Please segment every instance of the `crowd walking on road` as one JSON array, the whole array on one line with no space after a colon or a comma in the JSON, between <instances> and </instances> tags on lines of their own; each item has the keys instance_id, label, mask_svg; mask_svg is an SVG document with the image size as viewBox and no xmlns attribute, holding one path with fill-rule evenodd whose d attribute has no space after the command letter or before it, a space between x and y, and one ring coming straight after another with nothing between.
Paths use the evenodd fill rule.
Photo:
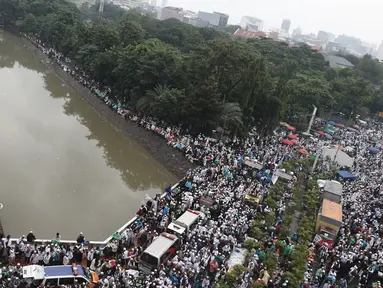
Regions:
<instances>
[{"instance_id":1,"label":"crowd walking on road","mask_svg":"<svg viewBox=\"0 0 383 288\"><path fill-rule=\"evenodd\" d=\"M329 172L338 164L321 156L324 147L338 145L353 151L354 163L349 169L358 178L353 181L343 181L343 222L332 250L325 245L315 248L315 240L306 248L315 251L302 280L301 287L380 287L380 279L383 275L382 237L383 233L383 207L381 185L382 178L380 153L372 153L367 149L372 146L380 149L383 141L379 123L374 121L367 127L340 130L341 139L325 137L319 134L293 142L287 139L297 140L293 129L281 126L270 136L263 136L255 130L246 138L216 139L202 135L191 135L179 128L170 126L149 116L142 116L124 108L113 100L111 88L100 86L60 53L33 38L28 38L32 43L65 71L93 92L95 96L126 119L158 134L171 146L181 151L192 162L198 164L198 168L189 171L176 187L167 187L164 194L152 199L148 197L138 210L135 222L120 233L114 233L110 242L104 247L97 247L90 244L83 233L78 234L76 244L69 245L62 242L60 233L52 234L52 240L37 244L33 231L21 236L17 241L12 241L10 235L3 237L0 243L2 265L0 273L0 286L5 287L40 287L40 281L23 278L23 267L30 265L49 266L70 265L74 264L83 266L85 270L97 273L99 282L91 284L97 287L202 287L229 287L228 282L237 287L293 287L286 277L286 270L291 268L286 261L278 261L275 271L271 273L265 262L266 255L275 253L282 258L290 254L299 239L299 234L279 239L279 230L285 219L286 208L290 205L294 187L298 185L297 176L304 169L299 164L289 171L283 168L283 163L317 156L321 160L314 171ZM173 233L177 238L176 245L167 251L156 267L148 272L142 269L142 256L152 244L165 235L171 239ZM175 234L167 227L186 211L193 211L202 215L192 226L183 233ZM243 268L233 283L229 278L230 272L234 268L231 263L249 238L260 245L247 252L246 261L242 261ZM273 208L266 200L275 182L277 170L290 175L283 188L282 196ZM253 220L265 219L268 215L272 217L271 227L265 227L262 238L249 237ZM47 287L82 287L86 285L74 279L69 285L54 281L43 283ZM251 205L245 200L247 195L257 199L257 205ZM275 249L278 241L285 243L283 249ZM302 148L310 153L301 153ZM249 162L259 164L249 166Z\"/></svg>"}]
</instances>

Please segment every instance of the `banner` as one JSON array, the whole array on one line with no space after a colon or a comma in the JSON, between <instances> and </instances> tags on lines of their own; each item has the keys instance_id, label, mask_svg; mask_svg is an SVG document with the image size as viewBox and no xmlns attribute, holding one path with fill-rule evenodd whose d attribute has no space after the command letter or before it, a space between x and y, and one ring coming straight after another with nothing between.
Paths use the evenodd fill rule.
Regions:
<instances>
[{"instance_id":1,"label":"banner","mask_svg":"<svg viewBox=\"0 0 383 288\"><path fill-rule=\"evenodd\" d=\"M252 159L247 159L242 162L246 165L256 169L261 170L263 167L263 165L259 163Z\"/></svg>"},{"instance_id":2,"label":"banner","mask_svg":"<svg viewBox=\"0 0 383 288\"><path fill-rule=\"evenodd\" d=\"M278 176L282 178L287 180L291 180L293 177L293 176L280 170L276 170L273 174L273 175Z\"/></svg>"},{"instance_id":3,"label":"banner","mask_svg":"<svg viewBox=\"0 0 383 288\"><path fill-rule=\"evenodd\" d=\"M317 234L317 236L316 234L313 240L314 243L316 244L322 240L321 236Z\"/></svg>"}]
</instances>

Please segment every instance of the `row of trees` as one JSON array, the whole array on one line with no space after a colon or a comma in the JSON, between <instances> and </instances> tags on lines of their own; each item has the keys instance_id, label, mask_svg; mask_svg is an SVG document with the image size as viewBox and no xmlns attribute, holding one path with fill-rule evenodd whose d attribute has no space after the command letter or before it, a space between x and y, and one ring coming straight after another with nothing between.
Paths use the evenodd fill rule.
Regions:
<instances>
[{"instance_id":1,"label":"row of trees","mask_svg":"<svg viewBox=\"0 0 383 288\"><path fill-rule=\"evenodd\" d=\"M79 8L63 0L0 0L0 17L8 28L16 27L26 33L35 35L73 60L97 80L111 88L116 101L167 121L171 124L180 125L192 131L210 133L212 129L223 127L234 132L245 132L255 125L266 131L272 129L280 119L303 125L314 103L320 111L330 110L350 115L363 115L383 109L382 66L368 55L360 59L351 59L356 68L335 69L330 68L322 55L313 51L305 44L290 47L285 43L268 39L260 40L233 39L229 33L211 28L199 28L171 19L160 22L149 15L142 15L133 11L126 11L107 3L102 14L98 14L96 6Z\"/></svg>"}]
</instances>

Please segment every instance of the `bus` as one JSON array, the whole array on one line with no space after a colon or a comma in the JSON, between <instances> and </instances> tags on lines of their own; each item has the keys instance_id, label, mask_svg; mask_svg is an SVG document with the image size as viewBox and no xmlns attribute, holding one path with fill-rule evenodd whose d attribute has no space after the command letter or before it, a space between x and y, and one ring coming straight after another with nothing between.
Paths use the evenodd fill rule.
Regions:
<instances>
[{"instance_id":1,"label":"bus","mask_svg":"<svg viewBox=\"0 0 383 288\"><path fill-rule=\"evenodd\" d=\"M340 228L342 224L342 206L338 203L327 199L323 199L322 205L318 213L316 225L316 231L317 235L315 236L314 241L316 245L321 246L326 243L328 248L332 249L335 240Z\"/></svg>"}]
</instances>

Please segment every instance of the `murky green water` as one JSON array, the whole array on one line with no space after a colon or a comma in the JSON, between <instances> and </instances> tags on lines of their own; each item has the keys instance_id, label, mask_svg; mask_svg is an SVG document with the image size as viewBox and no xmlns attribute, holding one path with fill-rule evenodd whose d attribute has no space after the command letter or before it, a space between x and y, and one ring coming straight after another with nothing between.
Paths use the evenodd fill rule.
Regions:
<instances>
[{"instance_id":1,"label":"murky green water","mask_svg":"<svg viewBox=\"0 0 383 288\"><path fill-rule=\"evenodd\" d=\"M15 36L5 33L0 44L0 201L5 207L0 211L1 220L5 231L13 237L19 237L32 229L37 238L52 239L57 231L66 239L74 239L82 231L89 240L103 240L126 222L134 215L146 194L154 195L175 179L148 154L134 142L113 127L53 73L29 52Z\"/></svg>"}]
</instances>

